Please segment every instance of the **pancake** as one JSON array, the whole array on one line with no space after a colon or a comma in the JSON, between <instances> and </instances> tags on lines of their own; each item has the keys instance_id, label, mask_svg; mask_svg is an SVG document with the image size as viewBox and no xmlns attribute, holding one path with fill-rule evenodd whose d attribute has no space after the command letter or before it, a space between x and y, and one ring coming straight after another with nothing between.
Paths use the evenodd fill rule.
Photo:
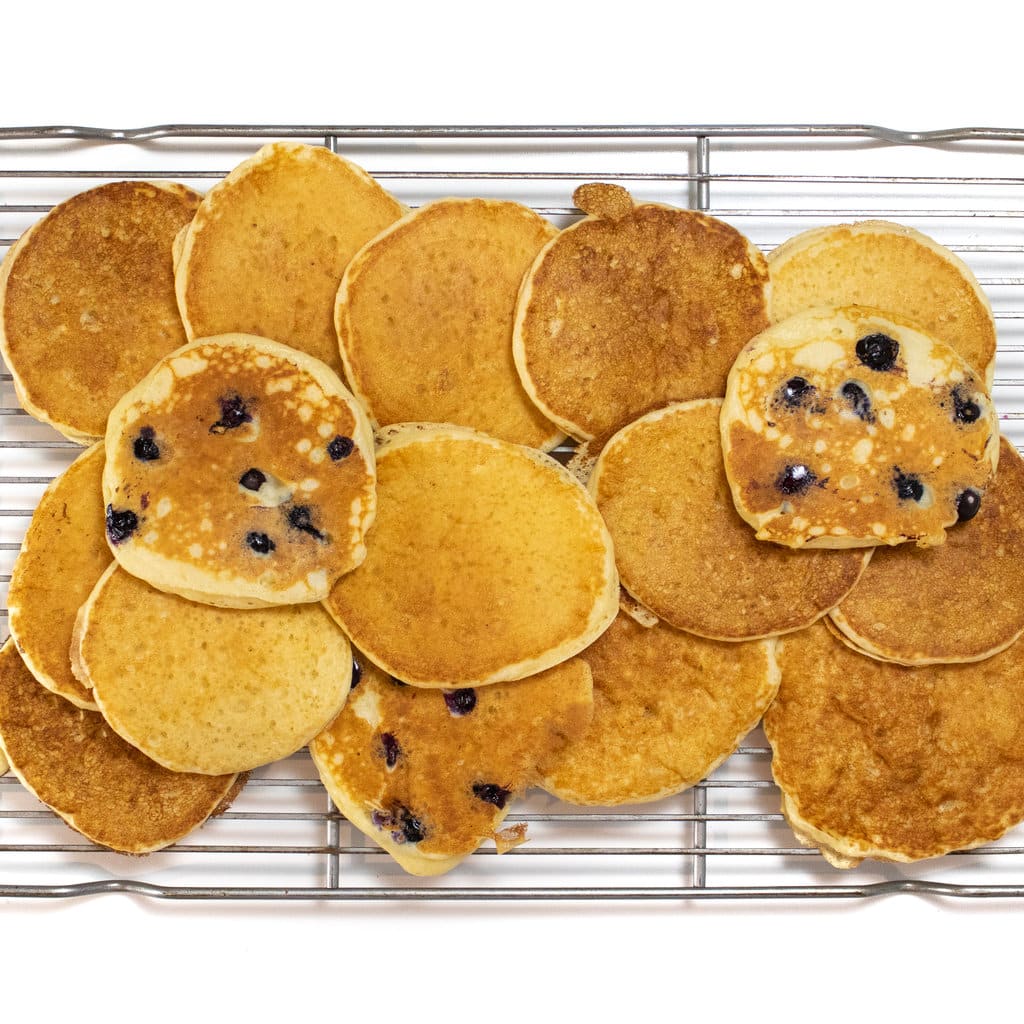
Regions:
<instances>
[{"instance_id":1,"label":"pancake","mask_svg":"<svg viewBox=\"0 0 1024 1024\"><path fill-rule=\"evenodd\" d=\"M112 564L79 613L73 658L81 678L90 686L100 710L114 732L169 770L212 775L244 771L283 758L301 748L337 715L347 696L352 672L349 643L318 604L249 610L225 609L194 603L154 589Z\"/></svg>"},{"instance_id":2,"label":"pancake","mask_svg":"<svg viewBox=\"0 0 1024 1024\"><path fill-rule=\"evenodd\" d=\"M780 640L781 689L764 717L764 729L773 750L772 773L783 794L783 812L801 841L818 847L835 866L852 866L863 858L907 862L981 845L997 838L1024 818L1024 645L1017 643L981 664L923 666L911 669L858 656L833 638L821 623Z\"/></svg>"},{"instance_id":3,"label":"pancake","mask_svg":"<svg viewBox=\"0 0 1024 1024\"><path fill-rule=\"evenodd\" d=\"M778 690L779 674L774 655L775 639L742 644L728 644L702 639L662 624L646 629L621 612L612 625L582 656L593 672L594 716L584 735L568 743L545 775L540 785L555 796L574 804L613 805L659 800L695 785L727 758L757 723Z\"/></svg>"},{"instance_id":4,"label":"pancake","mask_svg":"<svg viewBox=\"0 0 1024 1024\"><path fill-rule=\"evenodd\" d=\"M913 228L884 221L867 221L810 229L775 248L767 258L771 283L770 315L773 322L814 307L856 305L871 306L909 320L957 351L991 390L996 355L996 330L990 303L970 268L954 253Z\"/></svg>"},{"instance_id":5,"label":"pancake","mask_svg":"<svg viewBox=\"0 0 1024 1024\"><path fill-rule=\"evenodd\" d=\"M476 689L464 688L438 692L398 684L364 659L361 676L344 711L310 745L310 751L325 787L344 816L414 876L446 873L488 839L494 839L500 852L525 839L525 828L497 831L515 800L535 782L561 747L582 733L592 713L591 672L578 657L525 680Z\"/></svg>"},{"instance_id":6,"label":"pancake","mask_svg":"<svg viewBox=\"0 0 1024 1024\"><path fill-rule=\"evenodd\" d=\"M535 674L580 652L608 626L617 611L618 583L611 542L595 504L583 486L549 456L457 426L412 424L388 430L377 452L379 505L366 562L338 582L325 603L355 645L388 673L416 686L456 688L508 681Z\"/></svg>"},{"instance_id":7,"label":"pancake","mask_svg":"<svg viewBox=\"0 0 1024 1024\"><path fill-rule=\"evenodd\" d=\"M917 542L921 547L943 543L946 528L970 516L995 471L999 453L997 413L981 381L952 349L903 322L863 307L806 311L770 327L744 349L731 371L720 423L725 466L738 512L757 532L757 538L789 546L844 547Z\"/></svg>"},{"instance_id":8,"label":"pancake","mask_svg":"<svg viewBox=\"0 0 1024 1024\"><path fill-rule=\"evenodd\" d=\"M188 188L169 182L114 182L82 193L60 204L19 239L0 266L0 349L12 374L19 399L28 413L51 425L72 441L87 444L102 438L108 414L116 401L148 371L155 361L187 341L176 306L170 250L175 233L192 218L202 197Z\"/></svg>"},{"instance_id":9,"label":"pancake","mask_svg":"<svg viewBox=\"0 0 1024 1024\"><path fill-rule=\"evenodd\" d=\"M333 320L334 301L345 266L360 247L403 214L406 210L360 167L322 147L286 142L267 144L207 192L180 247L175 278L178 306L189 340L227 333L241 332L267 337L301 350L342 372Z\"/></svg>"},{"instance_id":10,"label":"pancake","mask_svg":"<svg viewBox=\"0 0 1024 1024\"><path fill-rule=\"evenodd\" d=\"M429 203L396 222L362 248L347 267L338 295L335 317L346 378L377 424L419 421L453 423L470 427L507 441L549 450L562 441L564 434L541 414L523 389L513 361L511 339L517 296L522 277L543 245L558 233L554 226L523 205L509 201L451 198Z\"/></svg>"},{"instance_id":11,"label":"pancake","mask_svg":"<svg viewBox=\"0 0 1024 1024\"><path fill-rule=\"evenodd\" d=\"M141 854L160 849L182 838L220 810L238 789L240 780L233 774L213 776L168 772L115 735L96 712L80 709L40 686L21 660L12 642L0 648L0 743L14 773L31 793L50 807L73 828L92 841L123 853Z\"/></svg>"},{"instance_id":12,"label":"pancake","mask_svg":"<svg viewBox=\"0 0 1024 1024\"><path fill-rule=\"evenodd\" d=\"M616 562L624 588L650 612L672 625L707 638L732 641L769 636L803 628L833 608L855 585L871 551L797 550L760 542L736 512L722 463L719 428L720 399L707 399L673 405L648 414L617 432L603 450L588 483L614 542Z\"/></svg>"},{"instance_id":13,"label":"pancake","mask_svg":"<svg viewBox=\"0 0 1024 1024\"><path fill-rule=\"evenodd\" d=\"M193 343L164 358L113 410L108 424L103 485L108 540L119 564L156 587L200 602L237 607L317 601L326 597L335 580L361 562L365 554L364 537L375 512L373 434L359 404L326 365L276 342L245 335L227 335Z\"/></svg>"},{"instance_id":14,"label":"pancake","mask_svg":"<svg viewBox=\"0 0 1024 1024\"><path fill-rule=\"evenodd\" d=\"M543 413L578 440L602 439L649 409L669 402L723 396L729 368L745 343L767 326L767 266L759 250L734 228L705 214L656 204L636 204L620 186L592 183L576 189L572 200L588 215L547 243L523 281L513 339L516 364L526 389Z\"/></svg>"},{"instance_id":15,"label":"pancake","mask_svg":"<svg viewBox=\"0 0 1024 1024\"><path fill-rule=\"evenodd\" d=\"M77 613L112 560L105 536L101 479L104 465L104 448L99 443L82 454L46 489L34 513L12 573L8 598L10 632L27 667L42 685L80 707L97 710L91 693L73 674L68 656Z\"/></svg>"}]
</instances>

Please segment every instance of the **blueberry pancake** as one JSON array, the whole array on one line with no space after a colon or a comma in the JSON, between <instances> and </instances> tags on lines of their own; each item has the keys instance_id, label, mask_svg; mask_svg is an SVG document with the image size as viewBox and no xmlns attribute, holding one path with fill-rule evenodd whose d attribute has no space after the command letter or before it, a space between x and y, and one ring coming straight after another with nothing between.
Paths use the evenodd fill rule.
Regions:
<instances>
[{"instance_id":1,"label":"blueberry pancake","mask_svg":"<svg viewBox=\"0 0 1024 1024\"><path fill-rule=\"evenodd\" d=\"M331 798L349 821L390 854L408 872L419 876L446 873L488 839L494 839L500 851L523 840L525 828L498 832L515 799L537 781L559 749L583 733L592 712L591 672L582 659L575 658L533 677L518 682L480 688L457 688L440 692L402 685L364 659L359 659L349 702L334 722L310 743L310 752Z\"/></svg>"},{"instance_id":2,"label":"blueberry pancake","mask_svg":"<svg viewBox=\"0 0 1024 1024\"><path fill-rule=\"evenodd\" d=\"M594 183L578 187L572 201L588 215L556 236L541 251L522 283L513 338L516 364L526 390L545 414L578 440L602 439L648 410L668 402L723 396L728 369L744 344L767 325L767 265L759 250L734 228L705 214L658 204L636 204L620 186Z\"/></svg>"},{"instance_id":3,"label":"blueberry pancake","mask_svg":"<svg viewBox=\"0 0 1024 1024\"><path fill-rule=\"evenodd\" d=\"M731 645L703 639L661 623L647 629L621 611L612 626L582 655L593 673L594 718L583 735L567 744L546 773L540 786L559 798L575 804L610 805L653 801L675 794L697 783L729 756L758 721L778 690L779 674L774 655L775 639Z\"/></svg>"},{"instance_id":4,"label":"blueberry pancake","mask_svg":"<svg viewBox=\"0 0 1024 1024\"><path fill-rule=\"evenodd\" d=\"M789 546L846 547L917 542L921 547L943 543L946 528L970 517L996 468L999 450L997 414L983 383L955 351L906 323L874 310L857 306L803 312L770 327L743 349L730 374L720 425L725 467L738 513L757 530L757 538Z\"/></svg>"},{"instance_id":5,"label":"blueberry pancake","mask_svg":"<svg viewBox=\"0 0 1024 1024\"><path fill-rule=\"evenodd\" d=\"M736 511L722 463L719 427L720 398L674 404L646 415L618 431L603 449L588 484L612 536L622 586L650 612L674 626L708 638L731 641L759 638L803 628L833 608L855 586L872 549L798 551L760 542Z\"/></svg>"},{"instance_id":6,"label":"blueberry pancake","mask_svg":"<svg viewBox=\"0 0 1024 1024\"><path fill-rule=\"evenodd\" d=\"M1021 751L1024 747L1024 645L1017 643L982 663L908 668L859 656L834 638L823 624L817 624L778 641L782 680L779 694L764 716L764 729L773 750L772 773L783 794L783 812L801 842L816 847L836 866L851 867L864 858L908 862L992 842L1024 818L1024 777L1021 770Z\"/></svg>"},{"instance_id":7,"label":"blueberry pancake","mask_svg":"<svg viewBox=\"0 0 1024 1024\"><path fill-rule=\"evenodd\" d=\"M103 484L107 538L119 564L156 587L198 601L234 608L322 600L338 578L361 562L365 554L364 538L375 509L373 436L361 407L327 366L295 350L254 336L227 335L192 343L167 357L113 409L108 426Z\"/></svg>"}]
</instances>

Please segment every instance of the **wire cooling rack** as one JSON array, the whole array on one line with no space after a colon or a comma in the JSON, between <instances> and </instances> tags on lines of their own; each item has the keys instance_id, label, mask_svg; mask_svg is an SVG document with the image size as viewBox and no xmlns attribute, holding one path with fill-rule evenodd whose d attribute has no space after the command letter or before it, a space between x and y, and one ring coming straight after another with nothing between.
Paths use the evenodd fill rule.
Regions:
<instances>
[{"instance_id":1,"label":"wire cooling rack","mask_svg":"<svg viewBox=\"0 0 1024 1024\"><path fill-rule=\"evenodd\" d=\"M291 138L326 146L360 163L411 208L447 194L517 199L564 227L578 216L569 198L576 185L593 180L618 181L638 198L704 210L733 224L766 251L809 227L877 216L914 226L956 251L974 269L994 307L999 337L994 393L1004 432L1020 447L1024 436L1024 129L974 129L909 134L873 126L646 126L466 127L192 126L115 131L80 127L0 128L0 255L55 203L106 180L170 178L204 190L266 141ZM410 878L332 807L305 752L257 771L232 808L181 843L142 859L111 854L83 840L26 792L12 775L0 779L0 897L68 897L119 891L180 900L522 900L855 899L907 891L965 897L1024 897L1024 833L1019 829L988 847L910 866L867 863L852 871L835 871L814 851L799 847L781 817L766 744L759 730L714 774L689 792L656 804L614 809L577 809L538 792L529 794L508 819L528 822L530 842L502 856L483 849L442 879ZM21 540L41 491L80 450L19 410L9 372L0 368L0 637L7 634L6 589Z\"/></svg>"}]
</instances>

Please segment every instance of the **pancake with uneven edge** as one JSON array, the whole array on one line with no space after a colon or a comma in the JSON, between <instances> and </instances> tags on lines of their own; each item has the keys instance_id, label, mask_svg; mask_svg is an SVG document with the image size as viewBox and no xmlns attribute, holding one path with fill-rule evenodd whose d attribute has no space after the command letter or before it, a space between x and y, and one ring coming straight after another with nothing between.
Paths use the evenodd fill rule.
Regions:
<instances>
[{"instance_id":1,"label":"pancake with uneven edge","mask_svg":"<svg viewBox=\"0 0 1024 1024\"><path fill-rule=\"evenodd\" d=\"M112 559L104 531L104 510L101 481L104 464L104 447L99 443L82 454L47 488L34 513L12 573L8 598L10 632L26 665L41 684L81 707L97 710L90 691L73 675L69 653L76 616Z\"/></svg>"},{"instance_id":2,"label":"pancake with uneven edge","mask_svg":"<svg viewBox=\"0 0 1024 1024\"><path fill-rule=\"evenodd\" d=\"M854 307L806 311L770 327L746 346L731 370L721 418L721 436L725 467L738 513L757 531L757 538L792 547L855 547L916 541L921 547L943 543L946 529L962 517L995 472L999 452L997 415L982 382L956 352L908 324L873 309Z\"/></svg>"},{"instance_id":3,"label":"pancake with uneven edge","mask_svg":"<svg viewBox=\"0 0 1024 1024\"><path fill-rule=\"evenodd\" d=\"M74 662L81 677L92 689L97 705L108 723L124 739L170 770L211 774L245 771L282 758L301 748L340 711L349 690L352 660L347 639L318 604L243 610L200 605L152 588L114 565L103 575L81 612L76 626Z\"/></svg>"},{"instance_id":4,"label":"pancake with uneven edge","mask_svg":"<svg viewBox=\"0 0 1024 1024\"><path fill-rule=\"evenodd\" d=\"M773 323L804 310L824 306L860 305L874 307L905 318L956 350L991 389L996 353L996 330L990 303L970 268L954 253L913 228L884 221L867 221L811 229L788 240L768 254L768 265L771 284L769 310Z\"/></svg>"},{"instance_id":5,"label":"pancake with uneven edge","mask_svg":"<svg viewBox=\"0 0 1024 1024\"><path fill-rule=\"evenodd\" d=\"M315 357L342 372L333 320L335 298L345 266L359 248L405 212L404 207L359 166L321 147L279 141L265 146L208 191L180 245L175 277L178 304L189 340L236 331L270 337Z\"/></svg>"},{"instance_id":6,"label":"pancake with uneven edge","mask_svg":"<svg viewBox=\"0 0 1024 1024\"><path fill-rule=\"evenodd\" d=\"M99 713L78 708L40 686L21 660L12 641L0 648L0 744L15 774L30 792L50 807L73 828L92 841L124 853L143 854L168 846L201 825L211 815L220 812L241 786L235 774L213 776L172 772L158 765L112 732Z\"/></svg>"},{"instance_id":7,"label":"pancake with uneven edge","mask_svg":"<svg viewBox=\"0 0 1024 1024\"><path fill-rule=\"evenodd\" d=\"M656 204L636 204L620 186L593 183L579 187L572 199L588 216L560 233L541 252L523 281L513 338L516 365L528 393L546 415L579 440L603 438L650 409L668 402L722 396L729 368L743 345L767 325L767 266L759 250L734 228L705 214Z\"/></svg>"},{"instance_id":8,"label":"pancake with uneven edge","mask_svg":"<svg viewBox=\"0 0 1024 1024\"><path fill-rule=\"evenodd\" d=\"M390 674L409 683L429 687L476 686L530 676L580 652L610 624L617 610L618 586L611 541L599 513L587 490L550 456L453 425L408 424L382 431L383 443L378 449L378 511L365 563L339 581L325 604L356 646Z\"/></svg>"},{"instance_id":9,"label":"pancake with uneven edge","mask_svg":"<svg viewBox=\"0 0 1024 1024\"><path fill-rule=\"evenodd\" d=\"M245 335L227 335L194 342L167 357L113 409L108 425L103 483L108 539L118 563L156 587L201 602L229 607L249 607L323 600L336 580L362 561L375 506L373 436L362 408L328 367L307 355L268 340Z\"/></svg>"},{"instance_id":10,"label":"pancake with uneven edge","mask_svg":"<svg viewBox=\"0 0 1024 1024\"><path fill-rule=\"evenodd\" d=\"M540 786L554 795L574 804L611 805L658 800L693 786L729 756L758 721L778 690L779 674L774 655L775 639L736 644L709 641L662 624L647 629L621 611L612 626L581 655L593 672L594 715L586 732L563 749L544 776Z\"/></svg>"},{"instance_id":11,"label":"pancake with uneven edge","mask_svg":"<svg viewBox=\"0 0 1024 1024\"><path fill-rule=\"evenodd\" d=\"M335 316L346 377L377 424L417 421L453 423L477 429L504 440L549 450L564 438L562 431L546 419L525 393L513 362L511 336L519 286L524 274L543 245L558 233L556 228L527 207L514 202L478 199L451 198L435 201L405 216L366 245L347 267L339 290Z\"/></svg>"},{"instance_id":12,"label":"pancake with uneven edge","mask_svg":"<svg viewBox=\"0 0 1024 1024\"><path fill-rule=\"evenodd\" d=\"M778 641L782 681L778 696L764 716L764 730L773 750L772 772L783 793L783 812L801 840L817 847L837 866L851 866L863 858L906 862L974 847L996 839L1024 818L1024 645L1018 643L981 664L939 665L908 668L861 657L836 640L822 623Z\"/></svg>"},{"instance_id":13,"label":"pancake with uneven edge","mask_svg":"<svg viewBox=\"0 0 1024 1024\"><path fill-rule=\"evenodd\" d=\"M87 444L102 438L108 414L116 401L148 371L156 360L185 343L186 337L177 309L170 251L174 236L193 216L202 196L183 186L167 182L114 182L82 193L60 204L21 237L0 266L0 349L11 372L19 399L27 411L77 443Z\"/></svg>"},{"instance_id":14,"label":"pancake with uneven edge","mask_svg":"<svg viewBox=\"0 0 1024 1024\"><path fill-rule=\"evenodd\" d=\"M652 412L620 430L603 449L588 484L612 536L620 579L629 593L651 612L672 625L704 637L730 641L752 639L803 628L833 608L855 586L871 551L796 551L758 541L736 511L722 464L719 427L720 399L706 399L671 406Z\"/></svg>"},{"instance_id":15,"label":"pancake with uneven edge","mask_svg":"<svg viewBox=\"0 0 1024 1024\"><path fill-rule=\"evenodd\" d=\"M583 660L576 657L526 680L475 689L464 688L439 692L398 684L365 659L358 659L363 671L345 708L332 724L310 743L310 752L326 788L343 815L413 875L436 875L448 871L488 839L495 839L500 851L523 840L525 830L515 830L511 836L497 830L517 798L538 779L565 744L581 736L593 711L591 673Z\"/></svg>"}]
</instances>

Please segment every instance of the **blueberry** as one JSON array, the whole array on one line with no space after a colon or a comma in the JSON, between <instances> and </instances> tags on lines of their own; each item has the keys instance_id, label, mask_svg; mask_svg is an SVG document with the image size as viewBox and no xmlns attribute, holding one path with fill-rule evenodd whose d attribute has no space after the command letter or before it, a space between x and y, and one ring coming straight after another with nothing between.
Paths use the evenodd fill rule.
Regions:
<instances>
[{"instance_id":1,"label":"blueberry","mask_svg":"<svg viewBox=\"0 0 1024 1024\"><path fill-rule=\"evenodd\" d=\"M362 667L358 659L352 658L352 668L350 689L354 689L359 685L362 675Z\"/></svg>"},{"instance_id":2,"label":"blueberry","mask_svg":"<svg viewBox=\"0 0 1024 1024\"><path fill-rule=\"evenodd\" d=\"M371 814L371 822L379 829L390 828L394 823L394 819L391 813L374 809Z\"/></svg>"},{"instance_id":3,"label":"blueberry","mask_svg":"<svg viewBox=\"0 0 1024 1024\"><path fill-rule=\"evenodd\" d=\"M790 408L794 408L806 405L813 397L817 389L803 377L795 376L784 383L778 392L778 400Z\"/></svg>"},{"instance_id":4,"label":"blueberry","mask_svg":"<svg viewBox=\"0 0 1024 1024\"><path fill-rule=\"evenodd\" d=\"M982 413L980 405L971 399L962 385L958 385L952 389L952 397L954 405L953 419L957 422L967 424L976 422L980 417Z\"/></svg>"},{"instance_id":5,"label":"blueberry","mask_svg":"<svg viewBox=\"0 0 1024 1024\"><path fill-rule=\"evenodd\" d=\"M404 805L398 805L391 811L375 810L371 812L371 821L379 829L391 829L391 837L397 843L417 843L426 838L427 832L421 821L417 818Z\"/></svg>"},{"instance_id":6,"label":"blueberry","mask_svg":"<svg viewBox=\"0 0 1024 1024\"><path fill-rule=\"evenodd\" d=\"M246 543L253 552L263 555L273 552L277 545L269 538L267 534L258 532L249 532L246 536Z\"/></svg>"},{"instance_id":7,"label":"blueberry","mask_svg":"<svg viewBox=\"0 0 1024 1024\"><path fill-rule=\"evenodd\" d=\"M785 495L804 495L817 480L817 476L808 466L801 464L787 465L775 480L775 487Z\"/></svg>"},{"instance_id":8,"label":"blueberry","mask_svg":"<svg viewBox=\"0 0 1024 1024\"><path fill-rule=\"evenodd\" d=\"M924 486L921 481L916 475L903 473L899 467L894 467L893 485L899 498L903 500L912 500L919 503L924 495Z\"/></svg>"},{"instance_id":9,"label":"blueberry","mask_svg":"<svg viewBox=\"0 0 1024 1024\"><path fill-rule=\"evenodd\" d=\"M330 457L334 461L339 461L344 459L351 455L355 447L354 441L348 437L337 435L327 446L327 451Z\"/></svg>"},{"instance_id":10,"label":"blueberry","mask_svg":"<svg viewBox=\"0 0 1024 1024\"><path fill-rule=\"evenodd\" d=\"M258 491L266 481L266 475L257 468L251 468L242 475L239 481L240 485L246 489L254 492Z\"/></svg>"},{"instance_id":11,"label":"blueberry","mask_svg":"<svg viewBox=\"0 0 1024 1024\"><path fill-rule=\"evenodd\" d=\"M106 533L109 540L112 544L120 544L131 536L138 527L138 518L134 512L128 509L122 510L116 510L109 504L106 509Z\"/></svg>"},{"instance_id":12,"label":"blueberry","mask_svg":"<svg viewBox=\"0 0 1024 1024\"><path fill-rule=\"evenodd\" d=\"M142 427L133 443L133 450L135 458L141 461L153 461L160 458L160 450L155 441L155 432L153 427Z\"/></svg>"},{"instance_id":13,"label":"blueberry","mask_svg":"<svg viewBox=\"0 0 1024 1024\"><path fill-rule=\"evenodd\" d=\"M465 688L452 691L445 691L444 700L448 710L453 716L460 717L473 711L477 702L477 698L475 690L471 688Z\"/></svg>"},{"instance_id":14,"label":"blueberry","mask_svg":"<svg viewBox=\"0 0 1024 1024\"><path fill-rule=\"evenodd\" d=\"M875 418L867 391L860 383L853 381L848 381L840 388L840 395L849 406L852 412L860 419L870 423L874 422Z\"/></svg>"},{"instance_id":15,"label":"blueberry","mask_svg":"<svg viewBox=\"0 0 1024 1024\"><path fill-rule=\"evenodd\" d=\"M386 765L389 769L394 768L397 763L402 752L399 743L393 735L389 733L383 733L380 738L381 740L381 749L384 756Z\"/></svg>"},{"instance_id":16,"label":"blueberry","mask_svg":"<svg viewBox=\"0 0 1024 1024\"><path fill-rule=\"evenodd\" d=\"M500 809L504 808L508 799L512 792L493 783L482 783L478 782L473 784L472 791L476 797L485 802L492 804Z\"/></svg>"},{"instance_id":17,"label":"blueberry","mask_svg":"<svg viewBox=\"0 0 1024 1024\"><path fill-rule=\"evenodd\" d=\"M287 513L287 520L290 527L297 530L308 534L318 540L325 540L324 534L313 525L311 513L308 506L292 506Z\"/></svg>"},{"instance_id":18,"label":"blueberry","mask_svg":"<svg viewBox=\"0 0 1024 1024\"><path fill-rule=\"evenodd\" d=\"M965 522L975 517L980 508L981 502L981 495L976 491L972 489L967 489L958 496L956 505L958 516L958 522Z\"/></svg>"},{"instance_id":19,"label":"blueberry","mask_svg":"<svg viewBox=\"0 0 1024 1024\"><path fill-rule=\"evenodd\" d=\"M855 351L860 362L871 369L882 372L894 369L900 346L896 340L883 333L876 333L861 338L857 341Z\"/></svg>"},{"instance_id":20,"label":"blueberry","mask_svg":"<svg viewBox=\"0 0 1024 1024\"><path fill-rule=\"evenodd\" d=\"M228 430L235 429L252 420L252 416L249 412L242 397L235 392L219 399L221 418L210 427L210 433L217 434L223 434Z\"/></svg>"}]
</instances>

